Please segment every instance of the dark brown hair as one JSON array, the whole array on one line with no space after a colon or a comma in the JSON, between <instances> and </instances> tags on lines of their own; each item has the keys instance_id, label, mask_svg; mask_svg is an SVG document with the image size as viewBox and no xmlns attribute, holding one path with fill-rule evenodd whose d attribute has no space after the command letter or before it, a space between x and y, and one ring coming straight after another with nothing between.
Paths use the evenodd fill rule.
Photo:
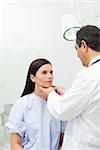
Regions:
<instances>
[{"instance_id":1,"label":"dark brown hair","mask_svg":"<svg viewBox=\"0 0 100 150\"><path fill-rule=\"evenodd\" d=\"M100 51L100 29L98 27L91 25L87 25L82 27L81 27L79 31L77 32L76 37L76 43L77 43L79 47L81 47L82 41L83 40L86 42L87 46L94 50L95 51Z\"/></svg>"},{"instance_id":2,"label":"dark brown hair","mask_svg":"<svg viewBox=\"0 0 100 150\"><path fill-rule=\"evenodd\" d=\"M49 61L43 58L40 58L35 60L30 64L29 69L27 75L27 77L25 87L22 93L21 97L28 94L33 92L34 91L35 83L31 81L30 76L30 74L33 74L35 76L38 69L42 66L46 64L51 64Z\"/></svg>"}]
</instances>

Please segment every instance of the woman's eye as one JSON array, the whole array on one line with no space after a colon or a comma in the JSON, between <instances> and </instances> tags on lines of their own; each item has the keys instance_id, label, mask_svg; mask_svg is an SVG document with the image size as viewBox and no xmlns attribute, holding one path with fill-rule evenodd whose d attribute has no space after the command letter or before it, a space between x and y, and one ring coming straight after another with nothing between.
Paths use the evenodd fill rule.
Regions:
<instances>
[{"instance_id":1,"label":"woman's eye","mask_svg":"<svg viewBox=\"0 0 100 150\"><path fill-rule=\"evenodd\" d=\"M42 74L47 74L47 71L43 71Z\"/></svg>"},{"instance_id":2,"label":"woman's eye","mask_svg":"<svg viewBox=\"0 0 100 150\"><path fill-rule=\"evenodd\" d=\"M53 71L50 71L51 74L53 74Z\"/></svg>"},{"instance_id":3,"label":"woman's eye","mask_svg":"<svg viewBox=\"0 0 100 150\"><path fill-rule=\"evenodd\" d=\"M50 72L46 71L43 71L42 74L49 74L47 73L53 74L53 73L52 69Z\"/></svg>"}]
</instances>

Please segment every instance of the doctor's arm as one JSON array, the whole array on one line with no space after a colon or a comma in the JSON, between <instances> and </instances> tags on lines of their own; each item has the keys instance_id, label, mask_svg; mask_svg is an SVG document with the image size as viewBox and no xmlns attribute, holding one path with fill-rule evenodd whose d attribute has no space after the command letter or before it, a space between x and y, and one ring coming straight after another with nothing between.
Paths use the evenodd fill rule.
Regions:
<instances>
[{"instance_id":1,"label":"doctor's arm","mask_svg":"<svg viewBox=\"0 0 100 150\"><path fill-rule=\"evenodd\" d=\"M72 87L62 95L60 95L56 92L54 91L50 92L50 94L48 96L47 106L51 114L56 118L64 121L68 121L75 118L76 117L82 113L88 106L90 102L90 101L94 88L93 84L95 79L91 77L91 74L87 74L83 72L79 74L78 74L74 82L73 83Z\"/></svg>"}]
</instances>

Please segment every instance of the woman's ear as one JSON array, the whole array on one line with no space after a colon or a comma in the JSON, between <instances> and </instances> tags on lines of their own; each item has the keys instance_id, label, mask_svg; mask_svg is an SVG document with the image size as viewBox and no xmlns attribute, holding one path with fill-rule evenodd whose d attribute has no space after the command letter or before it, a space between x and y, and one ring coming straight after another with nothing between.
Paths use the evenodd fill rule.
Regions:
<instances>
[{"instance_id":1,"label":"woman's ear","mask_svg":"<svg viewBox=\"0 0 100 150\"><path fill-rule=\"evenodd\" d=\"M30 78L32 82L35 82L35 76L32 74L30 74Z\"/></svg>"}]
</instances>

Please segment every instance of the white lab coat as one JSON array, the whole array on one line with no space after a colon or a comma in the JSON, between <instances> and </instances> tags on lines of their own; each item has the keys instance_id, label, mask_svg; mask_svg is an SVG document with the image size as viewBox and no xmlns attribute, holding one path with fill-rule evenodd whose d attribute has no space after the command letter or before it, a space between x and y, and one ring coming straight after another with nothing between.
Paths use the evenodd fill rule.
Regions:
<instances>
[{"instance_id":1,"label":"white lab coat","mask_svg":"<svg viewBox=\"0 0 100 150\"><path fill-rule=\"evenodd\" d=\"M57 93L53 92L50 93L48 99L47 106L52 115L56 118L64 121L68 121L66 128L63 145L62 150L100 150L100 61L94 64L91 63L95 62L98 59L100 59L100 56L98 56L92 60L91 61L88 67L79 72L74 81L71 88L67 91L65 93L63 96L58 95Z\"/></svg>"}]
</instances>

